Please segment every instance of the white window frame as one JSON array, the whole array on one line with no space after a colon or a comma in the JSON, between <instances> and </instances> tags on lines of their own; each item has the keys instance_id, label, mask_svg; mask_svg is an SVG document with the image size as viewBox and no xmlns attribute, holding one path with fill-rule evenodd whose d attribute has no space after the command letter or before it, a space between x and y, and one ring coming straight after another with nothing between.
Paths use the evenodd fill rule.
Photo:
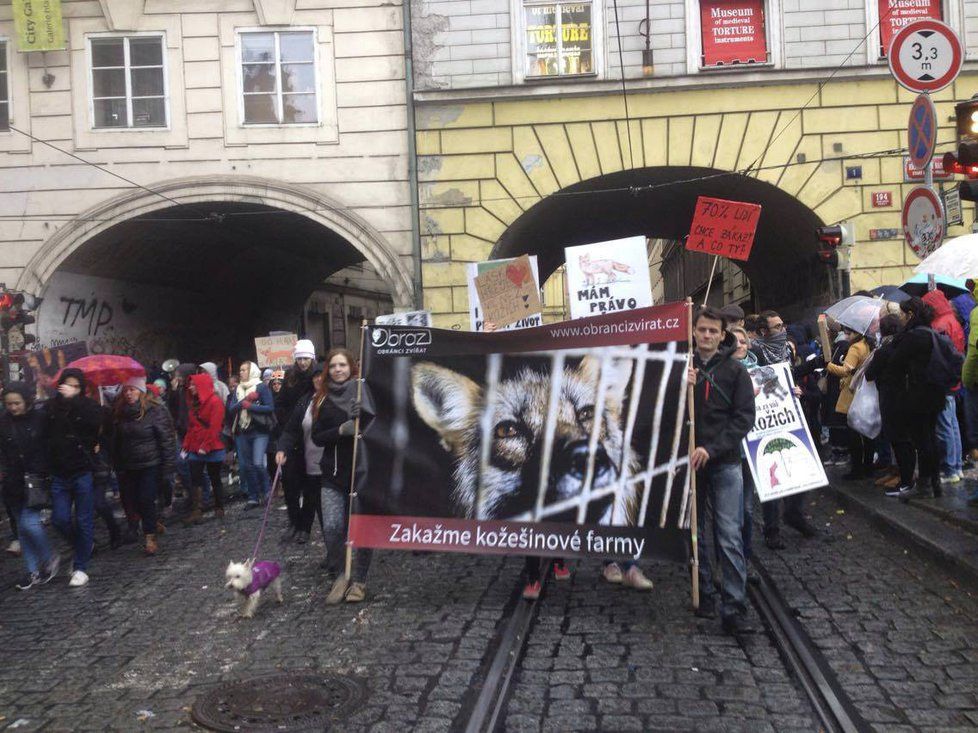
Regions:
<instances>
[{"instance_id":1,"label":"white window frame","mask_svg":"<svg viewBox=\"0 0 978 733\"><path fill-rule=\"evenodd\" d=\"M702 33L700 0L686 0L685 6L686 28L687 73L692 75L743 72L759 69L783 68L784 53L782 0L764 0L764 20L768 57L768 61L749 64L733 64L725 66L702 66Z\"/></svg>"},{"instance_id":2,"label":"white window frame","mask_svg":"<svg viewBox=\"0 0 978 733\"><path fill-rule=\"evenodd\" d=\"M878 24L880 20L878 6L880 0L866 0L866 26L868 33L866 54L868 65L879 64L884 66L888 63L887 58L878 53L881 41L881 34ZM963 19L964 15L962 6L963 0L941 0L941 5L944 22L952 28L965 46L965 58L971 58L975 56L975 52L969 52L966 46L963 25Z\"/></svg>"},{"instance_id":3,"label":"white window frame","mask_svg":"<svg viewBox=\"0 0 978 733\"><path fill-rule=\"evenodd\" d=\"M525 3L521 0L510 0L511 29L513 29L511 48L511 63L514 84L524 84L541 85L590 81L604 78L608 67L605 46L605 41L608 35L605 25L605 0L590 0L592 16L591 20L592 36L592 52L594 68L591 73L570 75L538 76L527 77L525 73L527 52L524 9ZM539 2L534 1L529 4L542 4L543 0ZM558 3L566 0L553 0Z\"/></svg>"},{"instance_id":4,"label":"white window frame","mask_svg":"<svg viewBox=\"0 0 978 733\"><path fill-rule=\"evenodd\" d=\"M12 57L10 52L12 43L10 38L4 35L0 35L0 43L3 47L3 52L5 64L5 71L3 72L6 76L7 86L7 99L5 100L7 105L8 125L7 129L0 128L0 134L12 134L12 130L8 127L15 124L14 116L13 91L13 82L11 65Z\"/></svg>"},{"instance_id":5,"label":"white window frame","mask_svg":"<svg viewBox=\"0 0 978 733\"><path fill-rule=\"evenodd\" d=\"M322 108L321 81L320 69L321 65L318 31L316 26L294 26L266 27L257 26L235 28L235 56L237 88L236 96L237 100L239 127L250 129L273 128L315 128L323 125L324 116ZM282 103L283 95L281 83L281 67L279 38L281 33L298 33L305 32L312 34L315 105L317 120L313 122L303 122L249 123L245 122L243 65L242 52L242 36L246 34L274 34L275 43L276 111L280 120L282 116Z\"/></svg>"},{"instance_id":6,"label":"white window frame","mask_svg":"<svg viewBox=\"0 0 978 733\"><path fill-rule=\"evenodd\" d=\"M170 94L168 67L168 49L165 31L146 31L144 32L110 33L95 33L86 35L86 55L88 87L87 94L87 102L89 114L89 130L96 133L123 132L169 131L171 127ZM129 43L129 38L148 37L158 38L160 42L163 78L163 95L165 124L161 126L151 126L139 127L131 125L116 127L100 127L95 125L94 68L92 46L92 40L124 39L124 54L127 115L129 123L133 122L132 104L131 73Z\"/></svg>"}]
</instances>

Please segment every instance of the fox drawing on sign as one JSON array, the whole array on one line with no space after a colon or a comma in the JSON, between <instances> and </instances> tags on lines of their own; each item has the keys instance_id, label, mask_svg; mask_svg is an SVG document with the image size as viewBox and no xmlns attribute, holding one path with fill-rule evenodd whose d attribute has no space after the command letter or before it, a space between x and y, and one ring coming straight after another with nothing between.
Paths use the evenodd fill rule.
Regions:
<instances>
[{"instance_id":1,"label":"fox drawing on sign","mask_svg":"<svg viewBox=\"0 0 978 733\"><path fill-rule=\"evenodd\" d=\"M621 272L627 274L633 274L633 268L626 264L610 259L601 259L591 260L590 254L586 253L579 256L579 266L585 277L586 284L590 286L597 285L597 275L605 275L604 284L618 282L616 272Z\"/></svg>"}]
</instances>

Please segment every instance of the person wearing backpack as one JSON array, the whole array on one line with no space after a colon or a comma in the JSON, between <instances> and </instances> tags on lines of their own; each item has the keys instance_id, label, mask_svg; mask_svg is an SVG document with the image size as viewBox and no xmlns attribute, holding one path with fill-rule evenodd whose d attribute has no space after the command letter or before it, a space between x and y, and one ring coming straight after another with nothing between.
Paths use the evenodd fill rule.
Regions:
<instances>
[{"instance_id":1,"label":"person wearing backpack","mask_svg":"<svg viewBox=\"0 0 978 733\"><path fill-rule=\"evenodd\" d=\"M938 418L937 429L938 446L942 449L941 483L959 483L963 478L963 454L960 428L957 416L957 396L961 386L959 380L955 380L955 384L945 398L945 406ZM950 302L941 290L933 290L923 296L922 301L931 307L935 314L931 324L933 330L948 337L957 353L963 356L966 349L966 339L964 331ZM961 370L955 369L955 374L960 378Z\"/></svg>"},{"instance_id":2,"label":"person wearing backpack","mask_svg":"<svg viewBox=\"0 0 978 733\"><path fill-rule=\"evenodd\" d=\"M906 322L904 328L892 341L893 347L881 378L889 384L902 386L905 391L893 413L893 420L898 421L900 438L893 446L900 472L900 486L885 493L889 496L898 496L904 501L921 493L920 486L927 483L935 496L942 495L936 440L937 419L944 408L946 395L956 382L954 361L957 356L957 375L961 372L962 360L947 337L938 334L930 327L934 316L933 309L919 298L913 297L899 305ZM919 482L914 484L914 468L919 464Z\"/></svg>"}]
</instances>

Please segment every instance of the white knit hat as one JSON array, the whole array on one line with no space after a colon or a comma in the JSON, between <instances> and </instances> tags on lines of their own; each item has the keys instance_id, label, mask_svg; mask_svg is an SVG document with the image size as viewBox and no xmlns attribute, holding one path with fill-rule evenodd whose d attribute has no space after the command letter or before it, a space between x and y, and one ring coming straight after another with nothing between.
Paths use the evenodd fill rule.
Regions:
<instances>
[{"instance_id":1,"label":"white knit hat","mask_svg":"<svg viewBox=\"0 0 978 733\"><path fill-rule=\"evenodd\" d=\"M315 359L315 347L311 340L305 339L301 339L296 342L293 351L293 355L294 359L304 358Z\"/></svg>"},{"instance_id":2,"label":"white knit hat","mask_svg":"<svg viewBox=\"0 0 978 733\"><path fill-rule=\"evenodd\" d=\"M147 390L145 377L130 377L126 382L124 386L127 387L131 387L136 389L142 393L146 393Z\"/></svg>"}]
</instances>

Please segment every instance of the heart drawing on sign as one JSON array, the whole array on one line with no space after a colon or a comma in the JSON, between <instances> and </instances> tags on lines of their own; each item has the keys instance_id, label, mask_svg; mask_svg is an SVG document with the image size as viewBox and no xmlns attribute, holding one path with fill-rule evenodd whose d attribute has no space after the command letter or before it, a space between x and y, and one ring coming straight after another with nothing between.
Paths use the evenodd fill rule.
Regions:
<instances>
[{"instance_id":1,"label":"heart drawing on sign","mask_svg":"<svg viewBox=\"0 0 978 733\"><path fill-rule=\"evenodd\" d=\"M514 264L509 264L506 269L506 274L509 280L512 281L518 287L528 280L529 274L525 266Z\"/></svg>"},{"instance_id":2,"label":"heart drawing on sign","mask_svg":"<svg viewBox=\"0 0 978 733\"><path fill-rule=\"evenodd\" d=\"M529 307L528 303L529 295L524 295L523 294L522 299L524 303L524 308L528 308Z\"/></svg>"}]
</instances>

